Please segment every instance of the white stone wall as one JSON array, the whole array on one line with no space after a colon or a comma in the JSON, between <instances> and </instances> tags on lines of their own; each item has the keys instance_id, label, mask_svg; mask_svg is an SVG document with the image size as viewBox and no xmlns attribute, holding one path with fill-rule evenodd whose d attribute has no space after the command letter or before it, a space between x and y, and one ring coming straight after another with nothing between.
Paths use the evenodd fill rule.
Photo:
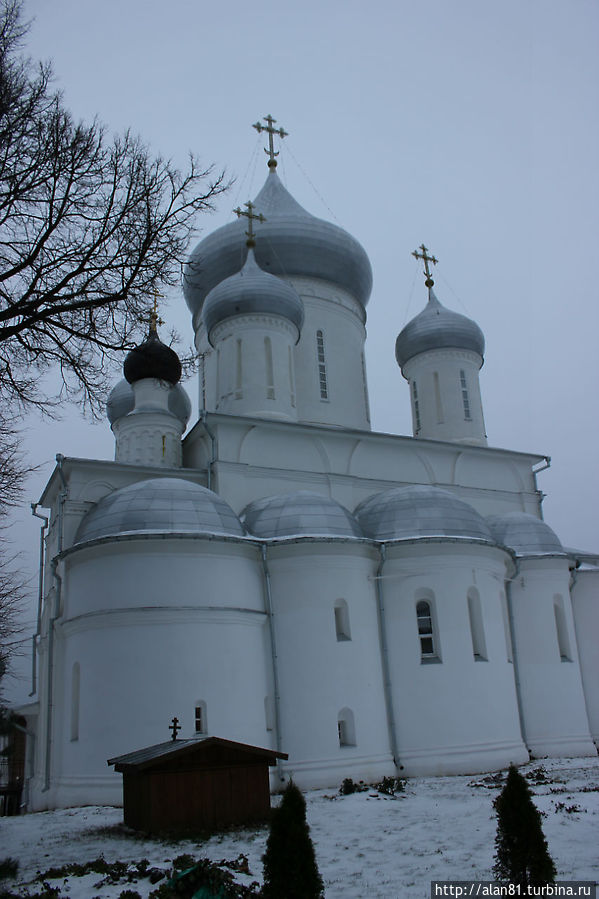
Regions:
<instances>
[{"instance_id":1,"label":"white stone wall","mask_svg":"<svg viewBox=\"0 0 599 899\"><path fill-rule=\"evenodd\" d=\"M574 623L579 657L582 681L591 735L599 749L599 641L598 637L599 631L599 568L590 565L575 573L575 583L571 592Z\"/></svg>"}]
</instances>

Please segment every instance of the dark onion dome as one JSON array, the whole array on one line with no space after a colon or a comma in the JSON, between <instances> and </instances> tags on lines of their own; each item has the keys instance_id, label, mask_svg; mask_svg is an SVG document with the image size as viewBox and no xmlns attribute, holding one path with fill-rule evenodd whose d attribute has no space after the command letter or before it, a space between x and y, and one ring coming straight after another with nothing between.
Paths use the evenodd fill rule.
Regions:
<instances>
[{"instance_id":1,"label":"dark onion dome","mask_svg":"<svg viewBox=\"0 0 599 899\"><path fill-rule=\"evenodd\" d=\"M263 187L254 201L255 210L267 218L257 231L256 259L260 268L274 275L315 277L336 284L350 292L365 307L372 289L372 272L369 260L362 246L342 228L313 216L301 207L282 184L275 170L271 169ZM207 295L215 286L241 269L247 254L244 225L240 219L218 229L201 241L192 253L185 270L184 293L187 304L193 315L194 329L198 328L201 308Z\"/></svg>"},{"instance_id":2,"label":"dark onion dome","mask_svg":"<svg viewBox=\"0 0 599 899\"><path fill-rule=\"evenodd\" d=\"M494 542L490 529L485 521L474 508L450 492L433 486L413 485L389 489L376 494L363 501L356 509L354 513L365 536L376 540L415 539L423 537L459 537Z\"/></svg>"},{"instance_id":3,"label":"dark onion dome","mask_svg":"<svg viewBox=\"0 0 599 899\"><path fill-rule=\"evenodd\" d=\"M115 386L110 393L106 405L107 416L111 425L117 420L133 411L135 400L133 389L127 380L123 378ZM168 397L168 410L179 419L184 426L188 423L191 413L191 401L185 389L178 383L171 387Z\"/></svg>"},{"instance_id":4,"label":"dark onion dome","mask_svg":"<svg viewBox=\"0 0 599 899\"><path fill-rule=\"evenodd\" d=\"M294 288L287 282L262 270L257 264L253 249L249 249L245 263L241 271L227 278L216 286L207 296L203 306L202 315L209 338L214 327L221 322L238 315L260 313L279 316L288 319L296 326L299 338L304 318L304 309L302 300Z\"/></svg>"},{"instance_id":5,"label":"dark onion dome","mask_svg":"<svg viewBox=\"0 0 599 899\"><path fill-rule=\"evenodd\" d=\"M486 520L495 539L499 543L512 549L517 556L554 555L565 555L565 551L559 539L552 529L542 520L532 514L518 511L499 515L489 516Z\"/></svg>"},{"instance_id":6,"label":"dark onion dome","mask_svg":"<svg viewBox=\"0 0 599 899\"><path fill-rule=\"evenodd\" d=\"M126 380L131 384L144 379L153 378L175 384L180 380L182 370L179 358L174 350L162 343L155 331L150 330L147 340L130 351L125 359L123 369Z\"/></svg>"},{"instance_id":7,"label":"dark onion dome","mask_svg":"<svg viewBox=\"0 0 599 899\"><path fill-rule=\"evenodd\" d=\"M204 487L180 478L158 478L138 482L117 490L102 498L84 517L77 531L75 543L128 533L180 533L219 534L243 536L244 532L239 520L229 505L216 494Z\"/></svg>"},{"instance_id":8,"label":"dark onion dome","mask_svg":"<svg viewBox=\"0 0 599 899\"><path fill-rule=\"evenodd\" d=\"M412 319L402 330L396 340L396 359L401 368L412 358L419 354L430 350L447 348L471 350L483 358L485 346L484 335L477 324L465 316L447 309L438 300L433 290L429 287L429 299L425 309Z\"/></svg>"},{"instance_id":9,"label":"dark onion dome","mask_svg":"<svg viewBox=\"0 0 599 899\"><path fill-rule=\"evenodd\" d=\"M248 532L256 537L269 538L296 536L325 536L362 537L363 535L353 515L346 509L330 497L309 491L299 491L285 495L276 495L256 500L249 504L241 515L241 519Z\"/></svg>"}]
</instances>

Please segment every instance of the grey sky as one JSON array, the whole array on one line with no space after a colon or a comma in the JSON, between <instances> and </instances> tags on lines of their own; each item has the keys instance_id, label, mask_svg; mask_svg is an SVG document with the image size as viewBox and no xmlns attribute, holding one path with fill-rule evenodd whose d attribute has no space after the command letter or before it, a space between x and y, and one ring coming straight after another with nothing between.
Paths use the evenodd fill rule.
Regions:
<instances>
[{"instance_id":1,"label":"grey sky","mask_svg":"<svg viewBox=\"0 0 599 899\"><path fill-rule=\"evenodd\" d=\"M423 280L411 251L424 241L440 260L434 275L441 302L476 319L486 335L487 349L481 381L489 444L552 455L552 467L539 478L545 493L545 518L567 545L599 550L596 404L598 312L594 274L597 267L598 208L599 8L595 0L432 0L425 5L399 0L305 0L301 3L181 0L26 0L26 12L35 19L27 46L32 57L53 59L57 83L74 115L89 120L96 114L112 130L133 129L156 151L184 163L188 149L238 179L215 215L197 221L204 234L232 218L232 208L255 195L267 174L263 143L250 124L270 112L290 134L282 146L280 175L298 201L314 214L337 221L363 243L374 268L374 291L368 307L367 361L374 429L411 434L408 390L393 357L396 333L426 302ZM114 443L107 423L91 427L72 409L60 424L29 423L28 446L42 470L32 479L27 500L37 499L56 454L111 457ZM181 295L173 291L162 314L190 345L192 323ZM36 559L37 524L26 508L14 533ZM196 406L197 386L186 384Z\"/></svg>"}]
</instances>

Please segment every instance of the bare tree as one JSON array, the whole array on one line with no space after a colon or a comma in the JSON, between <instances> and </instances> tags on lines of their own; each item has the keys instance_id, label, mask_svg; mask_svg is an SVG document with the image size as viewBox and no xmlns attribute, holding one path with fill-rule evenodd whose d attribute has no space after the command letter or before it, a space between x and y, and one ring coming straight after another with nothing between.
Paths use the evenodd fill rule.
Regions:
<instances>
[{"instance_id":1,"label":"bare tree","mask_svg":"<svg viewBox=\"0 0 599 899\"><path fill-rule=\"evenodd\" d=\"M113 352L129 347L143 333L140 321L155 288L178 283L181 263L198 213L211 209L214 198L227 188L222 175L200 167L192 156L183 174L164 159L152 157L140 140L127 133L109 140L101 124L76 124L63 106L62 97L51 89L51 68L46 64L36 66L18 55L27 26L21 20L21 0L5 0L0 7L0 395L5 404L17 400L19 404L44 406L48 399L39 388L39 375L53 367L61 373L59 394L76 395L96 408L105 387L106 365Z\"/></svg>"}]
</instances>

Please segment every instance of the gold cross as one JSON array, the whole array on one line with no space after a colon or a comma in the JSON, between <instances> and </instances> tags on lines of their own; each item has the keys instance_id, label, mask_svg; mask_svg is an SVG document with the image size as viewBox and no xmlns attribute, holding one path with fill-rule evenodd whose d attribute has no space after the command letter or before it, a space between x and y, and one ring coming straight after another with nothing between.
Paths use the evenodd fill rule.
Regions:
<instances>
[{"instance_id":1,"label":"gold cross","mask_svg":"<svg viewBox=\"0 0 599 899\"><path fill-rule=\"evenodd\" d=\"M430 272L428 263L431 262L436 265L438 261L433 255L429 256L428 253L428 248L423 244L418 248L422 250L422 254L417 251L413 251L412 254L415 258L424 260L426 279L424 284L428 287L432 287L434 283Z\"/></svg>"},{"instance_id":2,"label":"gold cross","mask_svg":"<svg viewBox=\"0 0 599 899\"><path fill-rule=\"evenodd\" d=\"M162 296L155 287L154 292L153 310L149 314L149 325L150 333L157 334L157 326L165 324L158 314L158 297L165 298Z\"/></svg>"},{"instance_id":3,"label":"gold cross","mask_svg":"<svg viewBox=\"0 0 599 899\"><path fill-rule=\"evenodd\" d=\"M245 216L248 220L248 230L245 232L247 237L246 245L249 247L255 247L255 238L253 230L253 220L264 222L267 220L262 213L256 215L253 211L255 207L251 201L249 201L244 204L249 210L245 211L238 207L234 210L238 217Z\"/></svg>"},{"instance_id":4,"label":"gold cross","mask_svg":"<svg viewBox=\"0 0 599 899\"><path fill-rule=\"evenodd\" d=\"M289 134L282 128L277 129L272 127L276 121L269 113L264 119L268 124L265 126L258 122L252 125L260 134L263 130L269 134L269 149L264 149L264 152L269 155L268 166L271 168L276 168L277 162L275 157L279 155L279 151L274 151L273 135L276 134L282 139Z\"/></svg>"}]
</instances>

